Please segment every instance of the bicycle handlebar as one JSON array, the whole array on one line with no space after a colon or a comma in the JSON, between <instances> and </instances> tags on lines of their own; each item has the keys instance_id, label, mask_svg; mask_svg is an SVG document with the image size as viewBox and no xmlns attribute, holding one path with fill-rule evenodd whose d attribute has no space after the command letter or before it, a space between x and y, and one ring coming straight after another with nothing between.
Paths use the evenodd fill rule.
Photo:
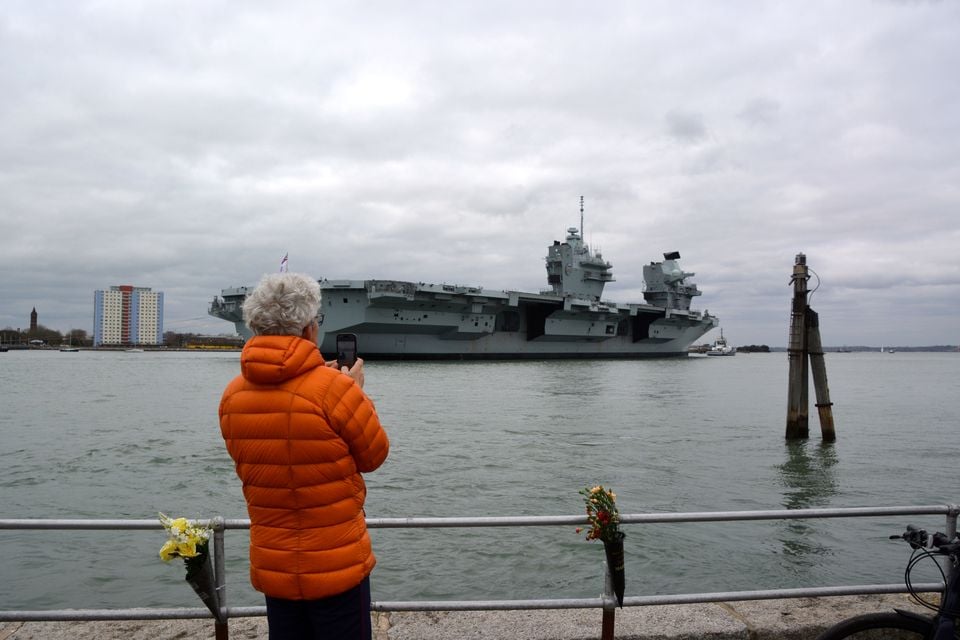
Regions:
<instances>
[{"instance_id":1,"label":"bicycle handlebar","mask_svg":"<svg viewBox=\"0 0 960 640\"><path fill-rule=\"evenodd\" d=\"M952 543L949 537L942 533L936 532L931 536L923 529L918 528L913 525L907 525L905 533L898 535L892 535L889 539L902 539L908 542L912 549L935 549L940 553L947 555L957 554L960 550L960 539L955 539Z\"/></svg>"}]
</instances>

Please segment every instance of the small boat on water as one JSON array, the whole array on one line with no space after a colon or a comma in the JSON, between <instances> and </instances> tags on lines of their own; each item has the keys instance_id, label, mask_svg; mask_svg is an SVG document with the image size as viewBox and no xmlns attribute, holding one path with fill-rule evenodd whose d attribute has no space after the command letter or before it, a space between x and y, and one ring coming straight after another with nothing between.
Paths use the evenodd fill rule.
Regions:
<instances>
[{"instance_id":1,"label":"small boat on water","mask_svg":"<svg viewBox=\"0 0 960 640\"><path fill-rule=\"evenodd\" d=\"M724 337L721 328L721 335L707 351L706 356L732 356L736 354L736 348L729 345Z\"/></svg>"}]
</instances>

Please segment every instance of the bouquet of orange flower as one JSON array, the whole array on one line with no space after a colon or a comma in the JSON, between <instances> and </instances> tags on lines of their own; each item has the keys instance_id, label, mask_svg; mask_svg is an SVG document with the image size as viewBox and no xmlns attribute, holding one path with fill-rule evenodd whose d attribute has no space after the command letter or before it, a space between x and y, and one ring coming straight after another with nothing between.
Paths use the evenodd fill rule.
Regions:
<instances>
[{"instance_id":1,"label":"bouquet of orange flower","mask_svg":"<svg viewBox=\"0 0 960 640\"><path fill-rule=\"evenodd\" d=\"M620 517L616 502L616 494L611 490L605 489L601 484L591 488L585 488L579 491L584 500L589 526L586 537L587 541L598 540L603 542L612 587L618 603L622 608L625 585L624 554L623 542L625 535L619 528ZM581 533L584 528L576 528L577 533Z\"/></svg>"},{"instance_id":2,"label":"bouquet of orange flower","mask_svg":"<svg viewBox=\"0 0 960 640\"><path fill-rule=\"evenodd\" d=\"M612 491L605 489L601 484L591 488L585 488L579 491L584 498L588 520L590 525L586 536L586 540L600 540L604 542L610 542L623 537L619 529L620 516L616 504L616 494ZM581 533L584 528L578 528L576 532Z\"/></svg>"}]
</instances>

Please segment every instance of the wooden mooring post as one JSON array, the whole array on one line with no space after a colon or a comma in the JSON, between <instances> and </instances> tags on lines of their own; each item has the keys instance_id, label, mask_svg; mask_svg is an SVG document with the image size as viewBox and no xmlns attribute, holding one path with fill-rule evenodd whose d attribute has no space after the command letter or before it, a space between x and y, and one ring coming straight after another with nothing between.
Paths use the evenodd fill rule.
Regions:
<instances>
[{"instance_id":1,"label":"wooden mooring post","mask_svg":"<svg viewBox=\"0 0 960 640\"><path fill-rule=\"evenodd\" d=\"M613 640L615 636L615 610L603 608L602 617L601 640Z\"/></svg>"},{"instance_id":2,"label":"wooden mooring post","mask_svg":"<svg viewBox=\"0 0 960 640\"><path fill-rule=\"evenodd\" d=\"M823 441L832 441L836 439L822 345L820 335L818 314L808 306L807 289L809 274L805 255L801 253L796 256L791 283L794 289L788 350L789 371L788 380L788 402L786 428L786 439L800 439L809 437L809 426L808 407L810 370L813 375L816 399Z\"/></svg>"}]
</instances>

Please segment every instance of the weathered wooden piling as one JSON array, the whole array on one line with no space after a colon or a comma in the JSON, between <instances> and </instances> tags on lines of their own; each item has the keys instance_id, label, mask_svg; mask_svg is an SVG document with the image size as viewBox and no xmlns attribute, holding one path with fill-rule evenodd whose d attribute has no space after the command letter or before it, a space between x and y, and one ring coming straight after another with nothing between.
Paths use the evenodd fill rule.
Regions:
<instances>
[{"instance_id":1,"label":"weathered wooden piling","mask_svg":"<svg viewBox=\"0 0 960 640\"><path fill-rule=\"evenodd\" d=\"M810 277L805 255L801 253L796 256L791 282L794 286L788 354L789 365L786 439L800 439L809 437L808 397L809 393L809 376L812 369L817 406L821 427L823 441L832 441L836 438L822 345L819 330L819 316L807 304L807 282Z\"/></svg>"},{"instance_id":2,"label":"weathered wooden piling","mask_svg":"<svg viewBox=\"0 0 960 640\"><path fill-rule=\"evenodd\" d=\"M786 426L786 439L805 438L809 436L807 392L807 382L808 378L806 338L807 282L809 278L805 255L801 253L796 256L791 282L794 288L788 349L789 372L788 377L788 402Z\"/></svg>"},{"instance_id":3,"label":"weathered wooden piling","mask_svg":"<svg viewBox=\"0 0 960 640\"><path fill-rule=\"evenodd\" d=\"M808 307L807 312L807 349L815 388L816 404L818 411L821 428L822 440L831 442L836 440L832 411L832 403L830 399L824 356L819 329L819 317L817 313Z\"/></svg>"}]
</instances>

